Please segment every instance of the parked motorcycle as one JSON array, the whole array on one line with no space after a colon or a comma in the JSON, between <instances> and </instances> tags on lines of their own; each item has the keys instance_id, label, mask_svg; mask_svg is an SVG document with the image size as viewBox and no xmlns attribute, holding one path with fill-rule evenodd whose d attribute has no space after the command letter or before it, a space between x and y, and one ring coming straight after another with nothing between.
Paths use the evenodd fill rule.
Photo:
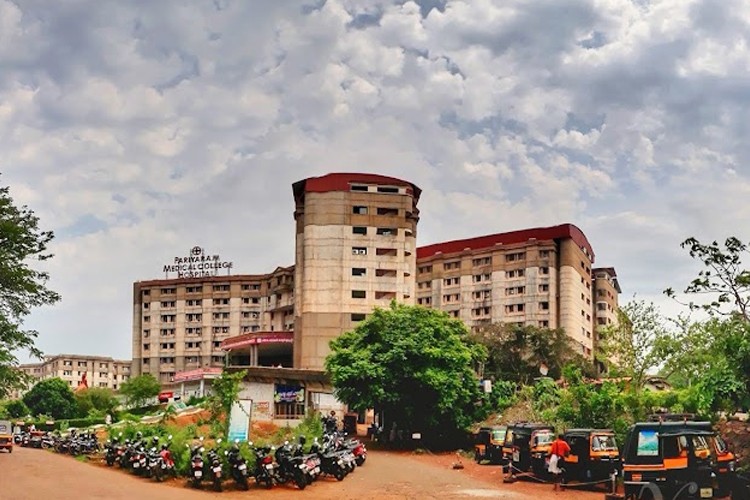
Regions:
<instances>
[{"instance_id":1,"label":"parked motorcycle","mask_svg":"<svg viewBox=\"0 0 750 500\"><path fill-rule=\"evenodd\" d=\"M295 457L291 447L287 441L275 451L275 459L279 466L277 473L277 480L281 485L292 480L299 489L304 489L308 483L308 466L303 462L301 457Z\"/></svg>"},{"instance_id":2,"label":"parked motorcycle","mask_svg":"<svg viewBox=\"0 0 750 500\"><path fill-rule=\"evenodd\" d=\"M191 473L190 476L190 485L194 488L199 488L203 479L203 473L204 465L203 454L205 450L203 446L203 438L201 437L198 444L193 446L190 450ZM186 444L186 446L190 446Z\"/></svg>"},{"instance_id":3,"label":"parked motorcycle","mask_svg":"<svg viewBox=\"0 0 750 500\"><path fill-rule=\"evenodd\" d=\"M229 450L225 452L230 469L230 474L238 486L242 490L249 490L248 479L248 468L245 460L240 453L239 444L239 440L236 440Z\"/></svg>"},{"instance_id":4,"label":"parked motorcycle","mask_svg":"<svg viewBox=\"0 0 750 500\"><path fill-rule=\"evenodd\" d=\"M255 456L255 466L252 474L255 479L257 485L262 485L269 490L273 485L278 465L274 463L273 454L275 447L255 447L251 440L248 443Z\"/></svg>"},{"instance_id":5,"label":"parked motorcycle","mask_svg":"<svg viewBox=\"0 0 750 500\"><path fill-rule=\"evenodd\" d=\"M343 480L346 476L348 472L347 468L341 454L334 452L327 447L324 447L319 443L317 438L314 438L313 444L311 446L311 453L317 454L320 459L320 465L321 473L330 476L334 477L339 481Z\"/></svg>"}]
</instances>

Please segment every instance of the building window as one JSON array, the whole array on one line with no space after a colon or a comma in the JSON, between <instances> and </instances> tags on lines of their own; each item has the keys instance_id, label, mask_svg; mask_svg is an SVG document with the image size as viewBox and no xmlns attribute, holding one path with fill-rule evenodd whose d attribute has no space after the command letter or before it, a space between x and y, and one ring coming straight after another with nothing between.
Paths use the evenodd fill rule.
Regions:
<instances>
[{"instance_id":1,"label":"building window","mask_svg":"<svg viewBox=\"0 0 750 500\"><path fill-rule=\"evenodd\" d=\"M459 269L460 267L460 261L455 261L453 262L448 262L443 264L443 266L444 270L448 270Z\"/></svg>"},{"instance_id":2,"label":"building window","mask_svg":"<svg viewBox=\"0 0 750 500\"><path fill-rule=\"evenodd\" d=\"M376 269L375 273L377 277L397 277L397 270L393 269Z\"/></svg>"},{"instance_id":3,"label":"building window","mask_svg":"<svg viewBox=\"0 0 750 500\"><path fill-rule=\"evenodd\" d=\"M506 278L510 278L523 277L525 276L525 269L518 269L514 270L506 271Z\"/></svg>"},{"instance_id":4,"label":"building window","mask_svg":"<svg viewBox=\"0 0 750 500\"><path fill-rule=\"evenodd\" d=\"M539 308L544 311L549 310L549 302L544 301L539 303Z\"/></svg>"},{"instance_id":5,"label":"building window","mask_svg":"<svg viewBox=\"0 0 750 500\"><path fill-rule=\"evenodd\" d=\"M540 258L548 258L550 254L550 251L548 250L540 250L539 253Z\"/></svg>"},{"instance_id":6,"label":"building window","mask_svg":"<svg viewBox=\"0 0 750 500\"><path fill-rule=\"evenodd\" d=\"M162 288L161 290L161 294L167 295L170 294L175 294L176 292L176 288Z\"/></svg>"},{"instance_id":7,"label":"building window","mask_svg":"<svg viewBox=\"0 0 750 500\"><path fill-rule=\"evenodd\" d=\"M367 192L368 190L368 186L366 185L351 185L350 189L353 191Z\"/></svg>"},{"instance_id":8,"label":"building window","mask_svg":"<svg viewBox=\"0 0 750 500\"><path fill-rule=\"evenodd\" d=\"M549 267L545 266L539 268L539 273L542 275L548 275L549 273Z\"/></svg>"},{"instance_id":9,"label":"building window","mask_svg":"<svg viewBox=\"0 0 750 500\"><path fill-rule=\"evenodd\" d=\"M150 344L143 344L143 349L144 351L149 350L150 346Z\"/></svg>"},{"instance_id":10,"label":"building window","mask_svg":"<svg viewBox=\"0 0 750 500\"><path fill-rule=\"evenodd\" d=\"M163 301L160 303L160 307L165 308L174 308L176 305L175 301Z\"/></svg>"},{"instance_id":11,"label":"building window","mask_svg":"<svg viewBox=\"0 0 750 500\"><path fill-rule=\"evenodd\" d=\"M398 253L397 249L393 248L377 248L376 251L376 255L381 256L394 256L394 257L398 255ZM404 254L407 255L409 254Z\"/></svg>"},{"instance_id":12,"label":"building window","mask_svg":"<svg viewBox=\"0 0 750 500\"><path fill-rule=\"evenodd\" d=\"M147 323L150 322L150 317L151 316L147 315L143 317L143 322Z\"/></svg>"},{"instance_id":13,"label":"building window","mask_svg":"<svg viewBox=\"0 0 750 500\"><path fill-rule=\"evenodd\" d=\"M476 258L472 260L472 265L475 267L487 265L489 265L493 262L491 257L484 257L482 258Z\"/></svg>"},{"instance_id":14,"label":"building window","mask_svg":"<svg viewBox=\"0 0 750 500\"><path fill-rule=\"evenodd\" d=\"M358 299L362 298L366 298L366 291L362 290L352 290L351 294L351 298L358 298Z\"/></svg>"},{"instance_id":15,"label":"building window","mask_svg":"<svg viewBox=\"0 0 750 500\"><path fill-rule=\"evenodd\" d=\"M377 228L376 233L378 235L390 236L394 236L397 235L397 228L384 228L380 227L382 228Z\"/></svg>"},{"instance_id":16,"label":"building window","mask_svg":"<svg viewBox=\"0 0 750 500\"><path fill-rule=\"evenodd\" d=\"M538 326L542 328L548 328L549 326L549 321L547 320L543 320L538 322Z\"/></svg>"},{"instance_id":17,"label":"building window","mask_svg":"<svg viewBox=\"0 0 750 500\"><path fill-rule=\"evenodd\" d=\"M452 278L447 278L443 279L443 285L447 287L459 285L460 281L460 277L456 277Z\"/></svg>"},{"instance_id":18,"label":"building window","mask_svg":"<svg viewBox=\"0 0 750 500\"><path fill-rule=\"evenodd\" d=\"M143 290L142 292L142 296L150 296L150 290Z\"/></svg>"},{"instance_id":19,"label":"building window","mask_svg":"<svg viewBox=\"0 0 750 500\"><path fill-rule=\"evenodd\" d=\"M150 335L150 330L146 329L144 330L142 335L144 338L148 338Z\"/></svg>"},{"instance_id":20,"label":"building window","mask_svg":"<svg viewBox=\"0 0 750 500\"><path fill-rule=\"evenodd\" d=\"M149 304L148 302L143 304L143 308L144 310L148 310L150 306L150 302Z\"/></svg>"},{"instance_id":21,"label":"building window","mask_svg":"<svg viewBox=\"0 0 750 500\"><path fill-rule=\"evenodd\" d=\"M418 268L418 273L422 274L424 273L428 273L432 272L432 267L431 265L429 266L422 266Z\"/></svg>"},{"instance_id":22,"label":"building window","mask_svg":"<svg viewBox=\"0 0 750 500\"><path fill-rule=\"evenodd\" d=\"M214 290L212 291L218 291L222 292L222 291L226 292L230 291L230 287L228 284L225 284L221 285L213 285L212 289Z\"/></svg>"},{"instance_id":23,"label":"building window","mask_svg":"<svg viewBox=\"0 0 750 500\"><path fill-rule=\"evenodd\" d=\"M352 212L353 214L362 215L367 215L368 211L368 207L366 206L353 206L352 208Z\"/></svg>"},{"instance_id":24,"label":"building window","mask_svg":"<svg viewBox=\"0 0 750 500\"><path fill-rule=\"evenodd\" d=\"M365 247L352 247L352 254L355 255L367 255L367 248Z\"/></svg>"},{"instance_id":25,"label":"building window","mask_svg":"<svg viewBox=\"0 0 750 500\"><path fill-rule=\"evenodd\" d=\"M458 318L459 316L459 310L449 311L449 315L454 318Z\"/></svg>"},{"instance_id":26,"label":"building window","mask_svg":"<svg viewBox=\"0 0 750 500\"><path fill-rule=\"evenodd\" d=\"M377 210L377 215L386 216L398 216L399 212L398 208L386 207L378 207Z\"/></svg>"},{"instance_id":27,"label":"building window","mask_svg":"<svg viewBox=\"0 0 750 500\"><path fill-rule=\"evenodd\" d=\"M422 282L418 282L417 287L419 289L424 289L422 288L430 289L431 287L431 281L424 281Z\"/></svg>"},{"instance_id":28,"label":"building window","mask_svg":"<svg viewBox=\"0 0 750 500\"><path fill-rule=\"evenodd\" d=\"M366 235L367 233L367 227L357 226L353 226L352 229L352 233L355 234L362 235Z\"/></svg>"},{"instance_id":29,"label":"building window","mask_svg":"<svg viewBox=\"0 0 750 500\"><path fill-rule=\"evenodd\" d=\"M547 284L540 284L538 288L539 290L539 292L548 292L549 290L549 285Z\"/></svg>"},{"instance_id":30,"label":"building window","mask_svg":"<svg viewBox=\"0 0 750 500\"><path fill-rule=\"evenodd\" d=\"M420 305L430 305L431 303L431 297L426 297L422 298L418 298L416 302Z\"/></svg>"},{"instance_id":31,"label":"building window","mask_svg":"<svg viewBox=\"0 0 750 500\"><path fill-rule=\"evenodd\" d=\"M366 274L366 268L352 268L352 276L365 276Z\"/></svg>"},{"instance_id":32,"label":"building window","mask_svg":"<svg viewBox=\"0 0 750 500\"><path fill-rule=\"evenodd\" d=\"M190 286L186 287L186 293L200 293L202 290L202 286Z\"/></svg>"},{"instance_id":33,"label":"building window","mask_svg":"<svg viewBox=\"0 0 750 500\"><path fill-rule=\"evenodd\" d=\"M524 260L525 258L525 252L515 252L517 253L506 254L505 258L506 262L510 262Z\"/></svg>"},{"instance_id":34,"label":"building window","mask_svg":"<svg viewBox=\"0 0 750 500\"><path fill-rule=\"evenodd\" d=\"M395 194L399 193L399 188L395 187L378 186L377 188L377 192L382 193L386 193Z\"/></svg>"},{"instance_id":35,"label":"building window","mask_svg":"<svg viewBox=\"0 0 750 500\"><path fill-rule=\"evenodd\" d=\"M214 299L213 300L213 305L228 305L229 303L229 299L227 298L216 298Z\"/></svg>"},{"instance_id":36,"label":"building window","mask_svg":"<svg viewBox=\"0 0 750 500\"><path fill-rule=\"evenodd\" d=\"M490 307L481 307L479 308L473 308L472 311L472 316L477 317L486 317L490 315L491 309Z\"/></svg>"},{"instance_id":37,"label":"building window","mask_svg":"<svg viewBox=\"0 0 750 500\"><path fill-rule=\"evenodd\" d=\"M508 313L517 313L524 312L525 308L525 304L521 303L522 304L513 304L505 306L505 312Z\"/></svg>"}]
</instances>

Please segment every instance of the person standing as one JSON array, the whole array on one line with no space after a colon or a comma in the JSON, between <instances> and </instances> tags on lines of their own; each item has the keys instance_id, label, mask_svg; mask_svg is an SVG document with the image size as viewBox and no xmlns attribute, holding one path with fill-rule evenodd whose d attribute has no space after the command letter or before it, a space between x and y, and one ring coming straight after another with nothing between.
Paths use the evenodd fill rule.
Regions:
<instances>
[{"instance_id":1,"label":"person standing","mask_svg":"<svg viewBox=\"0 0 750 500\"><path fill-rule=\"evenodd\" d=\"M550 456L548 470L554 477L554 482L553 491L560 489L560 484L562 480L562 475L563 471L561 467L563 461L570 453L571 449L567 442L563 438L563 434L558 434L557 439L552 443L550 451Z\"/></svg>"}]
</instances>

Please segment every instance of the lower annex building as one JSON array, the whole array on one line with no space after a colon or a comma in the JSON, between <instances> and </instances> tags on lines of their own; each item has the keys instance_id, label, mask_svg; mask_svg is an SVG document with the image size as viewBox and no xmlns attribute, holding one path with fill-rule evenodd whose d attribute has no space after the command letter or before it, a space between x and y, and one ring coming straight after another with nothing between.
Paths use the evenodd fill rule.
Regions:
<instances>
[{"instance_id":1,"label":"lower annex building","mask_svg":"<svg viewBox=\"0 0 750 500\"><path fill-rule=\"evenodd\" d=\"M257 366L278 366L306 370L321 370L331 340L364 319L374 307L387 307L391 300L443 310L474 328L496 321L564 329L586 356L593 357L598 337L597 328L616 321L620 287L613 267L594 267L595 254L583 231L571 224L508 232L417 247L420 188L404 180L372 174L337 173L303 180L294 184L296 235L295 264L266 274L219 276L217 270L194 272L198 266L173 269L179 277L133 283L133 374L152 373L163 383L170 383L178 372L223 366L229 349L230 363ZM198 247L190 251L201 254Z\"/></svg>"}]
</instances>

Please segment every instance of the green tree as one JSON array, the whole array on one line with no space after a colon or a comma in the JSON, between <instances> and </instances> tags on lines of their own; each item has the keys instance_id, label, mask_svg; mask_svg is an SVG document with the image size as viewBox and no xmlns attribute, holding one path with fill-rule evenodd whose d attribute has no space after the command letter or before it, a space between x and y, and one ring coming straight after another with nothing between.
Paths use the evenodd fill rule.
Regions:
<instances>
[{"instance_id":1,"label":"green tree","mask_svg":"<svg viewBox=\"0 0 750 500\"><path fill-rule=\"evenodd\" d=\"M486 351L482 346L469 342L467 328L461 321L450 318L447 313L426 308L401 305L392 302L389 309L378 308L352 331L345 333L330 343L332 353L326 358L325 366L339 399L354 409L374 408L383 412L387 428L394 422L401 429L420 431L428 442L472 425L481 409L475 404L481 400L478 379L473 369L485 359Z\"/></svg>"},{"instance_id":2,"label":"green tree","mask_svg":"<svg viewBox=\"0 0 750 500\"><path fill-rule=\"evenodd\" d=\"M227 439L229 428L229 417L232 407L239 399L240 386L248 371L244 370L232 373L225 370L222 372L221 376L213 380L212 387L212 394L206 399L206 405L211 415L212 430Z\"/></svg>"},{"instance_id":3,"label":"green tree","mask_svg":"<svg viewBox=\"0 0 750 500\"><path fill-rule=\"evenodd\" d=\"M493 323L471 335L472 339L487 348L488 355L484 370L485 378L517 382L523 384L528 384L541 375L540 371L543 366L547 367L547 376L557 379L561 376L563 367L572 363L579 367L586 376L595 376L593 364L577 352L574 340L561 329L554 330L527 325L523 326L504 323Z\"/></svg>"},{"instance_id":4,"label":"green tree","mask_svg":"<svg viewBox=\"0 0 750 500\"><path fill-rule=\"evenodd\" d=\"M749 251L747 245L735 237L726 238L723 247L715 241L709 244L703 244L692 236L681 243L681 248L688 248L690 257L700 259L705 266L684 290L685 294L708 296L709 302L698 304L690 300L686 305L692 310L701 309L713 315L725 315L738 314L746 321L750 321L750 271L744 268L741 261L743 255ZM668 288L663 292L674 299L676 295L672 288Z\"/></svg>"},{"instance_id":5,"label":"green tree","mask_svg":"<svg viewBox=\"0 0 750 500\"><path fill-rule=\"evenodd\" d=\"M45 261L53 256L47 251L47 246L54 237L52 232L39 230L39 220L27 206L16 207L9 193L9 187L0 187L0 397L5 397L14 389L25 389L32 380L18 369L18 360L15 354L20 350L29 351L33 357L41 357L41 353L34 345L38 332L23 328L23 319L30 313L32 308L55 303L60 299L59 295L45 287L49 277L46 272L36 270L31 267L34 262Z\"/></svg>"},{"instance_id":6,"label":"green tree","mask_svg":"<svg viewBox=\"0 0 750 500\"><path fill-rule=\"evenodd\" d=\"M88 388L75 393L75 397L79 408L79 414L82 416L87 416L93 411L102 414L108 414L113 415L119 403L111 389L105 388Z\"/></svg>"},{"instance_id":7,"label":"green tree","mask_svg":"<svg viewBox=\"0 0 750 500\"><path fill-rule=\"evenodd\" d=\"M57 378L51 378L39 382L28 392L23 397L23 401L33 415L48 415L56 419L64 419L75 418L78 413L78 406L73 392L67 382Z\"/></svg>"},{"instance_id":8,"label":"green tree","mask_svg":"<svg viewBox=\"0 0 750 500\"><path fill-rule=\"evenodd\" d=\"M632 378L632 386L637 392L642 387L646 376L651 372L656 370L670 352L670 347L673 346L671 332L666 328L664 320L654 304L633 300L620 308L618 312L618 320L616 324L605 327L601 330L602 337L601 346L602 353L610 366L611 373Z\"/></svg>"},{"instance_id":9,"label":"green tree","mask_svg":"<svg viewBox=\"0 0 750 500\"><path fill-rule=\"evenodd\" d=\"M145 405L149 399L156 397L160 391L160 385L157 379L152 374L143 374L123 383L120 388L120 392L126 399L128 407L141 407Z\"/></svg>"},{"instance_id":10,"label":"green tree","mask_svg":"<svg viewBox=\"0 0 750 500\"><path fill-rule=\"evenodd\" d=\"M5 409L8 416L12 418L17 418L24 417L30 414L30 410L22 400L11 400L5 405Z\"/></svg>"}]
</instances>

